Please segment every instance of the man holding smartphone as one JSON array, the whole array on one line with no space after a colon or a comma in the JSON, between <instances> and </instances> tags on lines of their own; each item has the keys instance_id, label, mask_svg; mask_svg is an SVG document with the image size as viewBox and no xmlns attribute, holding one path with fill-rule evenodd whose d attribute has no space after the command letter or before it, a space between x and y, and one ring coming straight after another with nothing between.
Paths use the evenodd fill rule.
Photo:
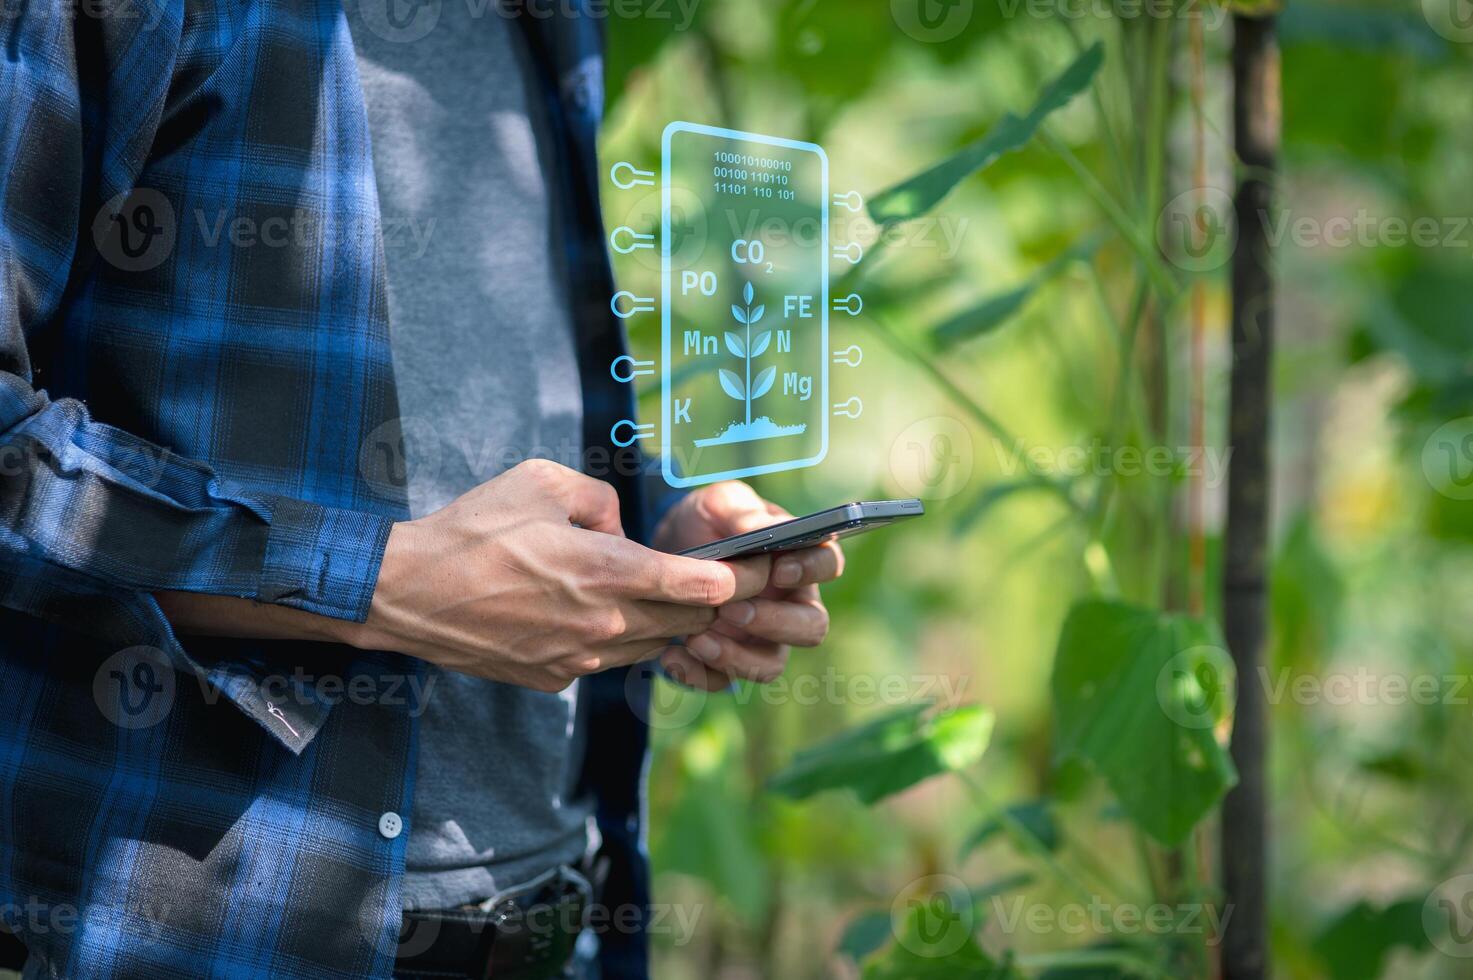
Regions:
<instances>
[{"instance_id":1,"label":"man holding smartphone","mask_svg":"<svg viewBox=\"0 0 1473 980\"><path fill-rule=\"evenodd\" d=\"M843 570L835 544L779 557L707 563L671 553L787 517L740 483L709 486L663 506L644 500L643 461L608 445L610 425L632 411L631 393L607 374L624 341L610 315L593 143L599 114L601 22L579 3L473 6L447 1L406 27L379 5L312 0L160 2L62 17L32 4L12 19L0 88L9 104L0 133L0 557L0 904L41 913L5 923L26 947L29 975L165 978L241 972L279 977L644 975L647 886L640 819L651 660L707 689L780 675L790 644L817 644L829 625L816 588ZM578 928L591 902L618 912L596 938ZM412 251L384 230L408 222L429 231ZM551 932L504 927L550 908Z\"/></svg>"}]
</instances>

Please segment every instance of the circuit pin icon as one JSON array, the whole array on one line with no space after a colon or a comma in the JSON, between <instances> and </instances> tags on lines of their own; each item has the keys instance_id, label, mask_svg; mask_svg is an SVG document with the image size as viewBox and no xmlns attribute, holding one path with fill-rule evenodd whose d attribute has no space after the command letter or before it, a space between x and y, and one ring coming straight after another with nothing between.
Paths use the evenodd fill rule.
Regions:
<instances>
[{"instance_id":1,"label":"circuit pin icon","mask_svg":"<svg viewBox=\"0 0 1473 980\"><path fill-rule=\"evenodd\" d=\"M851 316L858 316L863 311L863 301L858 293L852 293L845 297L834 299L832 306L833 311L847 313Z\"/></svg>"},{"instance_id":2,"label":"circuit pin icon","mask_svg":"<svg viewBox=\"0 0 1473 980\"><path fill-rule=\"evenodd\" d=\"M654 297L640 297L627 290L622 290L615 293L611 301L610 307L612 312L621 319L628 319L638 314L654 312Z\"/></svg>"},{"instance_id":3,"label":"circuit pin icon","mask_svg":"<svg viewBox=\"0 0 1473 980\"><path fill-rule=\"evenodd\" d=\"M639 424L627 419L621 419L611 427L611 440L616 447L625 448L632 446L634 442L650 438L654 435L654 423ZM629 434L625 436L620 436L620 431L625 428L629 429Z\"/></svg>"},{"instance_id":4,"label":"circuit pin icon","mask_svg":"<svg viewBox=\"0 0 1473 980\"><path fill-rule=\"evenodd\" d=\"M624 383L632 382L635 377L654 375L654 360L638 360L629 355L622 355L612 360L610 372L612 377L617 381Z\"/></svg>"},{"instance_id":5,"label":"circuit pin icon","mask_svg":"<svg viewBox=\"0 0 1473 980\"><path fill-rule=\"evenodd\" d=\"M852 264L857 264L862 260L864 253L862 245L856 241L846 246L835 247L833 251L833 255L835 259L842 259L846 260Z\"/></svg>"},{"instance_id":6,"label":"circuit pin icon","mask_svg":"<svg viewBox=\"0 0 1473 980\"><path fill-rule=\"evenodd\" d=\"M610 175L611 180L616 187L625 190L640 186L654 186L654 172L642 170L627 161L616 162L611 168Z\"/></svg>"},{"instance_id":7,"label":"circuit pin icon","mask_svg":"<svg viewBox=\"0 0 1473 980\"><path fill-rule=\"evenodd\" d=\"M833 405L833 414L837 417L846 417L854 419L858 419L861 415L863 408L861 400L857 397L852 397L845 402Z\"/></svg>"},{"instance_id":8,"label":"circuit pin icon","mask_svg":"<svg viewBox=\"0 0 1473 980\"><path fill-rule=\"evenodd\" d=\"M640 233L627 226L620 226L611 233L610 239L613 249L620 254L629 254L640 249L653 249L655 245L655 235L651 233ZM626 239L628 243L621 243L621 238Z\"/></svg>"},{"instance_id":9,"label":"circuit pin icon","mask_svg":"<svg viewBox=\"0 0 1473 980\"><path fill-rule=\"evenodd\" d=\"M834 194L833 199L833 206L842 207L854 213L860 213L864 206L864 200L861 194L855 190L845 194Z\"/></svg>"},{"instance_id":10,"label":"circuit pin icon","mask_svg":"<svg viewBox=\"0 0 1473 980\"><path fill-rule=\"evenodd\" d=\"M861 364L863 356L862 349L857 345L851 345L843 350L837 350L833 352L833 363L837 365L843 365L855 368Z\"/></svg>"}]
</instances>

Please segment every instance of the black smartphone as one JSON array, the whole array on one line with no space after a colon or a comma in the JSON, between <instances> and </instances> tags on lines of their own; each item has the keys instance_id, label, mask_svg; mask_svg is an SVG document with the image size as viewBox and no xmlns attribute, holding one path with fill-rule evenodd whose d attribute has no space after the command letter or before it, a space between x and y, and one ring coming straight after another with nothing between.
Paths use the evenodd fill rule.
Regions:
<instances>
[{"instance_id":1,"label":"black smartphone","mask_svg":"<svg viewBox=\"0 0 1473 980\"><path fill-rule=\"evenodd\" d=\"M924 509L921 500L913 499L855 502L828 509L750 532L726 538L683 551L682 556L703 559L728 559L766 553L790 551L813 546L830 539L848 536L923 515Z\"/></svg>"}]
</instances>

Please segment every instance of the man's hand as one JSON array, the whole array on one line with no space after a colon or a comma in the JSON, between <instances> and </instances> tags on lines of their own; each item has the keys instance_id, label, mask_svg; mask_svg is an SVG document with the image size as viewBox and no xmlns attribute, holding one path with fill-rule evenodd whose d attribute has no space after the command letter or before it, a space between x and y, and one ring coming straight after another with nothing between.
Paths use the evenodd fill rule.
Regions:
<instances>
[{"instance_id":1,"label":"man's hand","mask_svg":"<svg viewBox=\"0 0 1473 980\"><path fill-rule=\"evenodd\" d=\"M548 461L534 460L519 465L422 519L393 526L368 619L351 638L356 646L408 653L449 669L545 691L561 690L583 675L659 656L672 637L702 634L714 623L717 608L731 610L768 587L771 561L766 556L722 563L683 558L648 549L623 538L617 495L609 485Z\"/></svg>"},{"instance_id":2,"label":"man's hand","mask_svg":"<svg viewBox=\"0 0 1473 980\"><path fill-rule=\"evenodd\" d=\"M831 581L843 573L843 553L837 543L829 542L816 547L779 555L773 559L770 578L756 597L739 596L721 606L716 622L704 633L689 635L686 647L672 647L662 656L662 663L675 679L695 687L718 691L736 677L767 683L778 678L786 667L790 645L816 647L826 637L830 619L819 595L818 583ZM676 552L718 539L764 527L792 517L781 508L761 498L743 482L724 482L705 487L686 496L670 513L655 532L655 547L662 551Z\"/></svg>"}]
</instances>

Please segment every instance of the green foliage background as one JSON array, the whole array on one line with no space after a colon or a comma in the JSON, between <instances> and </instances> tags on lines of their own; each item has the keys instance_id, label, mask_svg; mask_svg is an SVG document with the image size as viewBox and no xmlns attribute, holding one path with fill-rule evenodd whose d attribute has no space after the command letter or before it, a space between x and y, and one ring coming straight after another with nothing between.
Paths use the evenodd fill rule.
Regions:
<instances>
[{"instance_id":1,"label":"green foliage background","mask_svg":"<svg viewBox=\"0 0 1473 980\"><path fill-rule=\"evenodd\" d=\"M1234 776L1219 751L1229 725L1216 612L1222 481L1206 466L1203 563L1194 565L1183 510L1191 474L1139 475L1117 452L1191 446L1190 301L1200 294L1207 366L1201 397L1209 451L1225 453L1228 266L1162 252L1162 207L1192 187L1193 127L1201 125L1213 198L1232 195L1229 25L1220 7L1193 5L1166 19L1123 16L1140 6L975 3L966 29L938 44L905 32L902 0L703 0L685 30L677 6L649 0L640 16L610 17L609 120L601 156L656 168L662 127L676 118L817 141L830 152L834 187L864 192L874 224L900 236L862 275L867 314L835 326L836 345L861 343L866 361L848 377L866 403L862 421L836 429L830 462L759 481L759 489L796 513L862 497L916 492L906 444L916 430L963 432L970 476L915 526L853 540L846 577L825 592L835 626L822 649L796 652L784 684L707 698L663 686L651 785L658 900L698 912L694 935L657 932L659 977L1210 976L1214 939L1174 919L1170 931L1029 924L1009 912L1087 905L1177 908L1215 903L1212 807ZM1272 956L1281 977L1454 977L1467 962L1441 953L1421 909L1441 882L1473 867L1473 683L1473 543L1473 505L1438 492L1423 453L1439 426L1472 415L1473 48L1438 35L1416 4L1291 3L1282 14L1284 142L1276 411L1271 665L1265 677L1236 679L1272 695ZM937 900L933 874L964 883L976 936L947 956L916 956L909 898ZM607 223L658 228L658 199L605 188ZM1084 92L1046 106L1048 84L1087 58L1096 41L1103 59ZM1202 17L1204 88L1193 96L1189 16ZM941 165L947 185L935 193L880 194ZM1328 219L1359 217L1373 232L1331 243ZM651 317L631 330L635 349L652 357L659 324ZM1413 243L1393 225L1435 219L1438 240ZM1419 677L1437 678L1433 704L1394 694ZM1194 575L1207 602L1203 617L1182 616ZM651 271L625 260L620 281L650 284ZM930 696L959 715L904 710ZM1085 464L1061 470L1068 447L1083 447ZM1173 724L1171 703L1198 720ZM1195 658L1162 674L1182 650Z\"/></svg>"}]
</instances>

